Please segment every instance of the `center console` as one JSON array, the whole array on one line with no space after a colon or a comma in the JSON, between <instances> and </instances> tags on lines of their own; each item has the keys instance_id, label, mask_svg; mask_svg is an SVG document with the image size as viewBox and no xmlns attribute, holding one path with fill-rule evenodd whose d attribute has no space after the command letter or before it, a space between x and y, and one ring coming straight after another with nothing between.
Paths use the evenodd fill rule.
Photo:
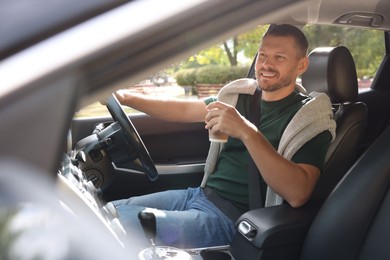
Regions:
<instances>
[{"instance_id":1,"label":"center console","mask_svg":"<svg viewBox=\"0 0 390 260\"><path fill-rule=\"evenodd\" d=\"M128 241L130 240L119 220L119 217L116 209L112 203L103 203L101 197L102 193L100 189L96 188L92 181L88 179L82 171L77 165L77 161L75 161L66 154L63 159L62 166L58 173L58 180L57 184L61 199L64 207L69 207L69 210L75 213L81 212L87 216L88 221L95 222L96 225L104 225L107 232L122 246L126 249L133 258L135 254L141 260L167 259L196 260L215 260L219 259L224 260L229 260L234 259L229 252L230 246L223 246L207 248L181 249L165 246L155 246L151 241L151 246L138 252L134 252L134 248L138 248ZM153 233L155 223L141 223L148 239L153 239L153 234L149 234L151 229ZM138 236L145 234L136 234Z\"/></svg>"}]
</instances>

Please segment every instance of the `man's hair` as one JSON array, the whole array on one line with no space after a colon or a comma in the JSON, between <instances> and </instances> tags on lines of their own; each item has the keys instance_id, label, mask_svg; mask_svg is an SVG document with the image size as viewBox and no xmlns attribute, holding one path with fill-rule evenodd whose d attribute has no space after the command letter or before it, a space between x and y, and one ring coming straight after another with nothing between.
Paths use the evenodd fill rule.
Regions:
<instances>
[{"instance_id":1,"label":"man's hair","mask_svg":"<svg viewBox=\"0 0 390 260\"><path fill-rule=\"evenodd\" d=\"M306 37L302 31L296 27L292 25L286 24L272 24L268 29L264 35L263 38L270 35L271 36L290 36L294 38L298 48L299 48L299 53L298 53L300 57L303 57L307 55L308 47L308 42Z\"/></svg>"}]
</instances>

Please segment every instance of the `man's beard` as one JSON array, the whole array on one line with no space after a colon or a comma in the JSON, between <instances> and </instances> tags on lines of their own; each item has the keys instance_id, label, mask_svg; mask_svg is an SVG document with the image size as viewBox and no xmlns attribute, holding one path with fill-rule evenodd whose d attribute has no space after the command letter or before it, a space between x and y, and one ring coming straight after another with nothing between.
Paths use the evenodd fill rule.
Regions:
<instances>
[{"instance_id":1,"label":"man's beard","mask_svg":"<svg viewBox=\"0 0 390 260\"><path fill-rule=\"evenodd\" d=\"M277 82L273 84L268 84L263 86L259 80L258 80L258 84L261 90L267 92L274 92L283 88L291 85L293 80L291 77L283 77ZM257 73L257 79L259 79L261 76L262 78L261 73Z\"/></svg>"}]
</instances>

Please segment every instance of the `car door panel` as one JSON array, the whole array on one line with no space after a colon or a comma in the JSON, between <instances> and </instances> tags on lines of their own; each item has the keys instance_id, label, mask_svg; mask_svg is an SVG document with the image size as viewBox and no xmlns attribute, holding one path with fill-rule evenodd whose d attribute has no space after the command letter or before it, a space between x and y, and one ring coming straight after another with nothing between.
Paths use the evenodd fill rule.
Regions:
<instances>
[{"instance_id":1,"label":"car door panel","mask_svg":"<svg viewBox=\"0 0 390 260\"><path fill-rule=\"evenodd\" d=\"M111 185L105 192L105 199L109 200L144 194L169 189L176 189L199 186L203 175L204 163L208 153L209 145L208 137L203 122L197 123L183 123L169 122L156 119L143 114L132 114L129 117L136 128L151 156L159 173L159 178L155 181L151 181L142 173L131 172L130 170L122 169L116 169L116 175ZM85 137L91 134L96 125L103 122L112 122L112 117L94 117L92 118L75 118L72 123L72 136L73 144Z\"/></svg>"}]
</instances>

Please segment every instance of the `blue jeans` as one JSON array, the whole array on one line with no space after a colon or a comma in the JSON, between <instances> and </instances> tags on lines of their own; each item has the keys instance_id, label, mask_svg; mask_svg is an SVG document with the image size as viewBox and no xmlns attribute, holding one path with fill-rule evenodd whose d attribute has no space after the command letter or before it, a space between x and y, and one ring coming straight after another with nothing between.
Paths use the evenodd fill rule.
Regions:
<instances>
[{"instance_id":1,"label":"blue jeans","mask_svg":"<svg viewBox=\"0 0 390 260\"><path fill-rule=\"evenodd\" d=\"M111 202L116 206L119 214L119 219L129 236L133 238L137 236L137 243L139 239L145 240L145 245L150 247L150 242L146 240L138 218L138 213L147 208L155 214L156 218L157 228L156 245L167 245L182 248L192 248L225 245L229 244L235 232L234 223L226 216L211 202L205 196L201 188L190 188L186 190L170 190L127 199L119 200Z\"/></svg>"}]
</instances>

